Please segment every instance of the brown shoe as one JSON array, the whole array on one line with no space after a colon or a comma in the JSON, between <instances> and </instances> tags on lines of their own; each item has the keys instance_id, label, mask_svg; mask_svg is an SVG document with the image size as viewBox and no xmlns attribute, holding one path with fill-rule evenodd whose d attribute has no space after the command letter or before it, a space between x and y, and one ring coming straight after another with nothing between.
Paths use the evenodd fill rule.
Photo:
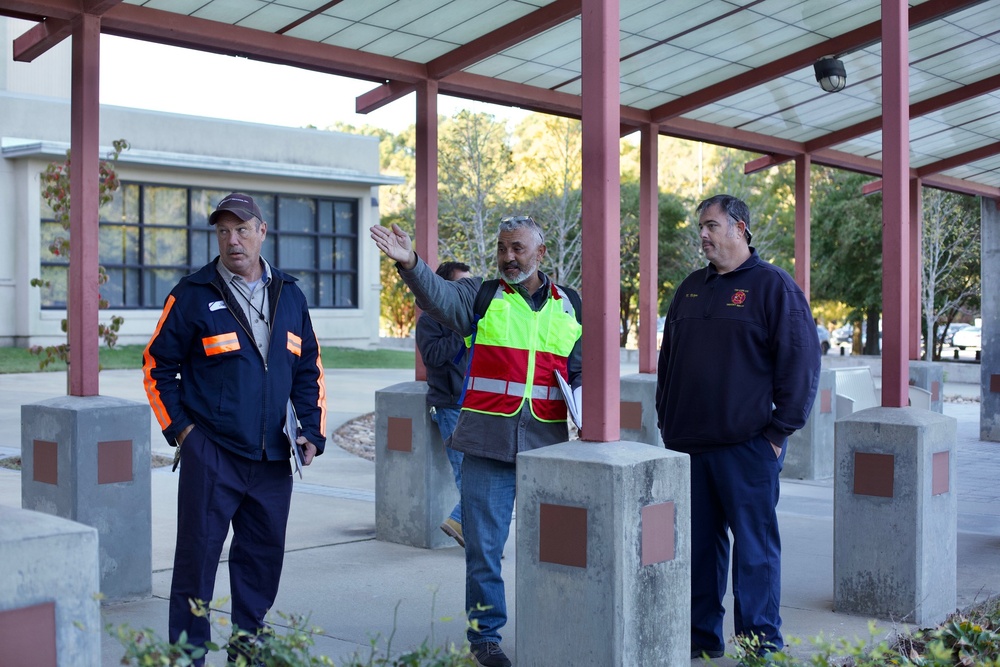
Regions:
<instances>
[{"instance_id":1,"label":"brown shoe","mask_svg":"<svg viewBox=\"0 0 1000 667\"><path fill-rule=\"evenodd\" d=\"M449 517L441 524L440 529L447 535L453 538L461 547L465 548L465 543L461 524Z\"/></svg>"}]
</instances>

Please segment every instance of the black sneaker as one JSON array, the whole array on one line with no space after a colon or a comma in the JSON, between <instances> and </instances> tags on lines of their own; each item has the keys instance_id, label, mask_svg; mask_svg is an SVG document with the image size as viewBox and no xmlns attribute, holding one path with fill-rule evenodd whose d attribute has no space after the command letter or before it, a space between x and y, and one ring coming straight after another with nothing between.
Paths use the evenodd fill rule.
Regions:
<instances>
[{"instance_id":1,"label":"black sneaker","mask_svg":"<svg viewBox=\"0 0 1000 667\"><path fill-rule=\"evenodd\" d=\"M477 664L481 667L510 667L513 665L500 647L498 642L489 642L479 643L471 645L470 651Z\"/></svg>"},{"instance_id":2,"label":"black sneaker","mask_svg":"<svg viewBox=\"0 0 1000 667\"><path fill-rule=\"evenodd\" d=\"M725 653L724 649L716 649L712 650L695 647L691 648L691 659L697 659L705 657L714 659L724 657Z\"/></svg>"}]
</instances>

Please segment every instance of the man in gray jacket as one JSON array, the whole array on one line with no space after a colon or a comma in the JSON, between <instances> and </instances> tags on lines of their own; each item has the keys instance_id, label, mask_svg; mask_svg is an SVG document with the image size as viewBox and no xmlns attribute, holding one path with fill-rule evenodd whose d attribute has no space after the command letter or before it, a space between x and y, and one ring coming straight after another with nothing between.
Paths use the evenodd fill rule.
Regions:
<instances>
[{"instance_id":1,"label":"man in gray jacket","mask_svg":"<svg viewBox=\"0 0 1000 667\"><path fill-rule=\"evenodd\" d=\"M500 280L486 281L479 277L448 281L436 275L413 251L410 237L399 227L372 226L370 235L382 252L397 262L397 269L425 313L466 337L472 347L464 401L451 446L464 454L462 467L463 489L462 525L466 544L466 603L471 624L467 634L476 663L485 667L508 667L511 663L500 647L500 631L507 619L501 556L508 535L515 494L517 453L568 440L566 407L555 379L556 372L575 387L581 386L580 299L574 290L554 284L539 268L546 251L542 228L528 215L502 218L497 234L497 261Z\"/></svg>"}]
</instances>

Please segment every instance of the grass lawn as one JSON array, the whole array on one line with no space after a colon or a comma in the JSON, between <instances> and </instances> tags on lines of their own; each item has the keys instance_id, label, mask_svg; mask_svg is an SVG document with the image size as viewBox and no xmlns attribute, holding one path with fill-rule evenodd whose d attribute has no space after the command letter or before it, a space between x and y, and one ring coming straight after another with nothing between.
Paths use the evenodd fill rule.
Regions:
<instances>
[{"instance_id":1,"label":"grass lawn","mask_svg":"<svg viewBox=\"0 0 1000 667\"><path fill-rule=\"evenodd\" d=\"M322 351L324 366L330 368L412 368L414 364L414 351L388 349L362 350L351 348L325 347ZM101 369L141 369L144 345L121 345L111 349L102 345L99 352ZM0 347L0 373L39 372L39 361L43 357L32 355L26 348ZM55 362L43 369L47 371L66 371L66 365L61 362Z\"/></svg>"}]
</instances>

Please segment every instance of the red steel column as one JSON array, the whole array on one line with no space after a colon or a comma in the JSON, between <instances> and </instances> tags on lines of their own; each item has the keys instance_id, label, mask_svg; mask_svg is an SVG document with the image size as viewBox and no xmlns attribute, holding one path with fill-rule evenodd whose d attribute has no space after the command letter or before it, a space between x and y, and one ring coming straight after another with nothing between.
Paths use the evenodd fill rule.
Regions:
<instances>
[{"instance_id":1,"label":"red steel column","mask_svg":"<svg viewBox=\"0 0 1000 667\"><path fill-rule=\"evenodd\" d=\"M620 189L619 142L620 113L619 76L619 0L582 0L582 150L583 154L582 245L583 345L584 380L583 385L583 426L581 437L587 441L607 442L620 440L620 359L618 329L620 258Z\"/></svg>"},{"instance_id":2,"label":"red steel column","mask_svg":"<svg viewBox=\"0 0 1000 667\"><path fill-rule=\"evenodd\" d=\"M811 157L806 153L795 158L795 184L794 189L795 205L795 281L809 299L810 297L811 232L811 206L810 202L811 182Z\"/></svg>"},{"instance_id":3,"label":"red steel column","mask_svg":"<svg viewBox=\"0 0 1000 667\"><path fill-rule=\"evenodd\" d=\"M100 18L82 13L74 25L72 33L71 129L70 212L70 260L67 290L70 358L69 373L69 394L73 396L95 396L99 394L99 340L98 335L99 287L98 283L99 251L98 229L99 217L99 134L100 112L99 100Z\"/></svg>"},{"instance_id":4,"label":"red steel column","mask_svg":"<svg viewBox=\"0 0 1000 667\"><path fill-rule=\"evenodd\" d=\"M919 360L921 356L922 279L922 178L912 178L910 182L909 195L910 237L910 273L912 288L909 293L910 299L910 321L909 360ZM927 361L932 361L933 351L928 349ZM931 346L931 332L928 332L927 344Z\"/></svg>"},{"instance_id":5,"label":"red steel column","mask_svg":"<svg viewBox=\"0 0 1000 667\"><path fill-rule=\"evenodd\" d=\"M640 235L639 249L640 253L639 322L639 373L655 373L657 360L656 329L658 314L658 176L658 124L649 124L642 127L640 133Z\"/></svg>"},{"instance_id":6,"label":"red steel column","mask_svg":"<svg viewBox=\"0 0 1000 667\"><path fill-rule=\"evenodd\" d=\"M908 94L908 27L907 4L905 0L882 0L883 142L883 346L882 406L887 407L902 407L908 405L908 354L909 350L910 302L908 291L912 289L910 281L909 169Z\"/></svg>"},{"instance_id":7,"label":"red steel column","mask_svg":"<svg viewBox=\"0 0 1000 667\"><path fill-rule=\"evenodd\" d=\"M415 146L416 155L415 178L415 223L414 238L417 250L426 263L436 269L438 262L437 254L438 236L437 226L438 218L438 165L437 82L428 80L418 84L416 91L416 107ZM426 369L418 350L415 359L415 380L419 381L426 380Z\"/></svg>"}]
</instances>

